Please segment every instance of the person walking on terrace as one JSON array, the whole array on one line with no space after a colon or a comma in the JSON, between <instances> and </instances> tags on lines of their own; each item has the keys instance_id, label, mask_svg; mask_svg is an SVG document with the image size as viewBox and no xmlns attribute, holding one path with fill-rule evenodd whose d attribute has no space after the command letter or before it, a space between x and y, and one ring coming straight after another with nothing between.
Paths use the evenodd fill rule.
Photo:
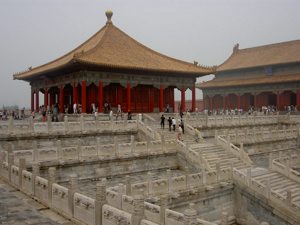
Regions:
<instances>
[{"instance_id":1,"label":"person walking on terrace","mask_svg":"<svg viewBox=\"0 0 300 225\"><path fill-rule=\"evenodd\" d=\"M162 129L164 129L165 123L165 119L164 114L163 115L162 113L161 120L160 124Z\"/></svg>"}]
</instances>

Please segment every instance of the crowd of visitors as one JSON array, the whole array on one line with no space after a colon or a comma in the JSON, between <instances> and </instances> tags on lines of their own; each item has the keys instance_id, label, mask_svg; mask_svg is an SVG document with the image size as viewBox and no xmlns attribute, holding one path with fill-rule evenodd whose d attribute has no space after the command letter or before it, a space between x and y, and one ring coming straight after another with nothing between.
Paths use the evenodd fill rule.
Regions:
<instances>
[{"instance_id":1,"label":"crowd of visitors","mask_svg":"<svg viewBox=\"0 0 300 225\"><path fill-rule=\"evenodd\" d=\"M13 119L17 120L26 118L25 117L25 108L20 109L16 108L14 109L6 109L0 110L0 120L9 120L7 119L11 116Z\"/></svg>"},{"instance_id":2,"label":"crowd of visitors","mask_svg":"<svg viewBox=\"0 0 300 225\"><path fill-rule=\"evenodd\" d=\"M274 105L270 105L268 106L264 106L257 108L251 107L246 111L245 111L242 109L234 108L236 109L215 109L211 110L205 109L204 112L205 114L212 115L239 115L246 114L251 115L255 114L260 113L264 115L269 115L276 114L278 111L276 106ZM288 105L290 106L285 106L283 107L283 111L288 112L294 112L298 111L296 106L292 105Z\"/></svg>"}]
</instances>

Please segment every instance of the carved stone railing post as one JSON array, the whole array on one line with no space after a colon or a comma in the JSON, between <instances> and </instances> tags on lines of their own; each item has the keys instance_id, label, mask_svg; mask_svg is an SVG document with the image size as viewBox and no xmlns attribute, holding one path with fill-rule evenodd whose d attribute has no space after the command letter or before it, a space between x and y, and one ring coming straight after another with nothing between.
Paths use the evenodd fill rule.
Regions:
<instances>
[{"instance_id":1,"label":"carved stone railing post","mask_svg":"<svg viewBox=\"0 0 300 225\"><path fill-rule=\"evenodd\" d=\"M261 225L268 225L270 224L266 222L262 222Z\"/></svg>"},{"instance_id":2,"label":"carved stone railing post","mask_svg":"<svg viewBox=\"0 0 300 225\"><path fill-rule=\"evenodd\" d=\"M195 223L196 223L197 217L197 212L194 208L194 203L189 203L189 208L185 209L183 213L184 215L184 225L191 225Z\"/></svg>"},{"instance_id":3,"label":"carved stone railing post","mask_svg":"<svg viewBox=\"0 0 300 225\"><path fill-rule=\"evenodd\" d=\"M231 147L230 143L231 144L230 142L231 140L230 141L230 136L228 133L226 138L227 142L227 147L228 149L226 150L230 151Z\"/></svg>"},{"instance_id":4,"label":"carved stone railing post","mask_svg":"<svg viewBox=\"0 0 300 225\"><path fill-rule=\"evenodd\" d=\"M29 129L31 133L34 133L34 127L33 122L33 118L31 115L29 118Z\"/></svg>"},{"instance_id":5,"label":"carved stone railing post","mask_svg":"<svg viewBox=\"0 0 300 225\"><path fill-rule=\"evenodd\" d=\"M68 116L64 116L64 130L65 134L69 132L68 120Z\"/></svg>"},{"instance_id":6,"label":"carved stone railing post","mask_svg":"<svg viewBox=\"0 0 300 225\"><path fill-rule=\"evenodd\" d=\"M167 171L167 177L166 177L168 181L168 193L172 192L171 191L171 180L172 178L171 171L169 168Z\"/></svg>"},{"instance_id":7,"label":"carved stone railing post","mask_svg":"<svg viewBox=\"0 0 300 225\"><path fill-rule=\"evenodd\" d=\"M164 152L166 152L165 139L165 135L163 134L161 134L161 138L162 150Z\"/></svg>"},{"instance_id":8,"label":"carved stone railing post","mask_svg":"<svg viewBox=\"0 0 300 225\"><path fill-rule=\"evenodd\" d=\"M287 193L286 199L286 203L290 206L292 203L292 194L291 190L288 190Z\"/></svg>"},{"instance_id":9,"label":"carved stone railing post","mask_svg":"<svg viewBox=\"0 0 300 225\"><path fill-rule=\"evenodd\" d=\"M48 170L48 192L49 206L52 206L52 184L56 182L56 168L54 167L50 167Z\"/></svg>"},{"instance_id":10,"label":"carved stone railing post","mask_svg":"<svg viewBox=\"0 0 300 225\"><path fill-rule=\"evenodd\" d=\"M206 179L207 174L206 173L205 167L206 166L202 165L202 170L201 168L202 174L202 182L204 186L207 182L207 177Z\"/></svg>"},{"instance_id":11,"label":"carved stone railing post","mask_svg":"<svg viewBox=\"0 0 300 225\"><path fill-rule=\"evenodd\" d=\"M39 161L38 156L38 152L37 141L35 140L32 141L33 151L33 162L38 162Z\"/></svg>"},{"instance_id":12,"label":"carved stone railing post","mask_svg":"<svg viewBox=\"0 0 300 225\"><path fill-rule=\"evenodd\" d=\"M269 169L272 170L273 160L273 154L271 153L269 153Z\"/></svg>"},{"instance_id":13,"label":"carved stone railing post","mask_svg":"<svg viewBox=\"0 0 300 225\"><path fill-rule=\"evenodd\" d=\"M218 142L218 133L217 129L215 129L214 138L215 144L219 143Z\"/></svg>"},{"instance_id":14,"label":"carved stone railing post","mask_svg":"<svg viewBox=\"0 0 300 225\"><path fill-rule=\"evenodd\" d=\"M168 205L168 197L166 196L161 196L160 201L160 225L165 225L165 212Z\"/></svg>"},{"instance_id":15,"label":"carved stone railing post","mask_svg":"<svg viewBox=\"0 0 300 225\"><path fill-rule=\"evenodd\" d=\"M71 174L70 176L69 183L69 187L68 202L69 212L70 210L72 217L74 214L74 209L73 200L75 192L78 190L78 178L77 174Z\"/></svg>"},{"instance_id":16,"label":"carved stone railing post","mask_svg":"<svg viewBox=\"0 0 300 225\"><path fill-rule=\"evenodd\" d=\"M221 177L220 178L221 175L220 162L217 162L216 167L216 168L217 181L220 181Z\"/></svg>"},{"instance_id":17,"label":"carved stone railing post","mask_svg":"<svg viewBox=\"0 0 300 225\"><path fill-rule=\"evenodd\" d=\"M244 147L243 143L240 143L240 156L242 161L245 161L244 151Z\"/></svg>"},{"instance_id":18,"label":"carved stone railing post","mask_svg":"<svg viewBox=\"0 0 300 225\"><path fill-rule=\"evenodd\" d=\"M11 184L11 168L14 163L14 157L13 153L9 153L8 156L8 178L10 179L8 179Z\"/></svg>"},{"instance_id":19,"label":"carved stone railing post","mask_svg":"<svg viewBox=\"0 0 300 225\"><path fill-rule=\"evenodd\" d=\"M8 132L9 134L13 134L14 132L14 121L12 116L9 116L8 127Z\"/></svg>"},{"instance_id":20,"label":"carved stone railing post","mask_svg":"<svg viewBox=\"0 0 300 225\"><path fill-rule=\"evenodd\" d=\"M48 133L50 133L52 128L52 120L51 115L47 115L47 129Z\"/></svg>"},{"instance_id":21,"label":"carved stone railing post","mask_svg":"<svg viewBox=\"0 0 300 225\"><path fill-rule=\"evenodd\" d=\"M22 187L22 172L25 168L26 170L26 162L25 158L20 158L19 161L19 183L18 181L19 185L19 188L21 191Z\"/></svg>"},{"instance_id":22,"label":"carved stone railing post","mask_svg":"<svg viewBox=\"0 0 300 225\"><path fill-rule=\"evenodd\" d=\"M266 196L269 200L271 193L271 179L269 178L267 179L266 190Z\"/></svg>"},{"instance_id":23,"label":"carved stone railing post","mask_svg":"<svg viewBox=\"0 0 300 225\"><path fill-rule=\"evenodd\" d=\"M228 220L228 213L226 212L222 212L221 220L221 224L219 225L229 225Z\"/></svg>"},{"instance_id":24,"label":"carved stone railing post","mask_svg":"<svg viewBox=\"0 0 300 225\"><path fill-rule=\"evenodd\" d=\"M251 185L252 173L251 168L247 168L247 184L249 188Z\"/></svg>"},{"instance_id":25,"label":"carved stone railing post","mask_svg":"<svg viewBox=\"0 0 300 225\"><path fill-rule=\"evenodd\" d=\"M152 179L153 173L149 172L147 174L148 191L148 195L150 195L151 190L150 189L151 184L150 186Z\"/></svg>"},{"instance_id":26,"label":"carved stone railing post","mask_svg":"<svg viewBox=\"0 0 300 225\"><path fill-rule=\"evenodd\" d=\"M135 195L133 198L133 208L134 206L132 217L132 225L140 225L140 223L144 216L144 196L142 195Z\"/></svg>"},{"instance_id":27,"label":"carved stone railing post","mask_svg":"<svg viewBox=\"0 0 300 225\"><path fill-rule=\"evenodd\" d=\"M63 160L63 156L62 147L61 140L57 140L56 142L57 152L57 158L58 162L61 162Z\"/></svg>"},{"instance_id":28,"label":"carved stone railing post","mask_svg":"<svg viewBox=\"0 0 300 225\"><path fill-rule=\"evenodd\" d=\"M39 176L40 170L40 165L38 163L34 162L32 165L32 176L33 190L33 194L36 195L35 182L36 177Z\"/></svg>"},{"instance_id":29,"label":"carved stone railing post","mask_svg":"<svg viewBox=\"0 0 300 225\"><path fill-rule=\"evenodd\" d=\"M80 123L81 133L84 133L84 119L83 115L80 115Z\"/></svg>"},{"instance_id":30,"label":"carved stone railing post","mask_svg":"<svg viewBox=\"0 0 300 225\"><path fill-rule=\"evenodd\" d=\"M102 182L97 183L96 186L96 193L95 210L95 224L97 225L101 225L102 223L102 208L105 203L106 205L106 180L105 178L100 181Z\"/></svg>"},{"instance_id":31,"label":"carved stone railing post","mask_svg":"<svg viewBox=\"0 0 300 225\"><path fill-rule=\"evenodd\" d=\"M115 157L118 158L119 158L119 154L118 143L115 135L114 138L114 143Z\"/></svg>"},{"instance_id":32,"label":"carved stone railing post","mask_svg":"<svg viewBox=\"0 0 300 225\"><path fill-rule=\"evenodd\" d=\"M127 175L125 176L126 186L126 195L131 196L131 179L129 175Z\"/></svg>"}]
</instances>

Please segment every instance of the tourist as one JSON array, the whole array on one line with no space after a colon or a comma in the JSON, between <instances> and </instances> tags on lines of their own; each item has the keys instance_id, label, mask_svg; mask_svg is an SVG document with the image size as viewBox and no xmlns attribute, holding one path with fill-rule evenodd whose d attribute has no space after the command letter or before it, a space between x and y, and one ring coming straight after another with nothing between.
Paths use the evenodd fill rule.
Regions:
<instances>
[{"instance_id":1,"label":"tourist","mask_svg":"<svg viewBox=\"0 0 300 225\"><path fill-rule=\"evenodd\" d=\"M113 111L111 109L109 115L110 120L114 119L113 118Z\"/></svg>"},{"instance_id":2,"label":"tourist","mask_svg":"<svg viewBox=\"0 0 300 225\"><path fill-rule=\"evenodd\" d=\"M182 113L184 112L180 111L180 116L182 120L184 114Z\"/></svg>"},{"instance_id":3,"label":"tourist","mask_svg":"<svg viewBox=\"0 0 300 225\"><path fill-rule=\"evenodd\" d=\"M59 111L58 104L55 104L53 108L53 111L52 122L58 122L58 113Z\"/></svg>"},{"instance_id":4,"label":"tourist","mask_svg":"<svg viewBox=\"0 0 300 225\"><path fill-rule=\"evenodd\" d=\"M172 120L170 116L168 119L169 129L169 131L171 131L172 125Z\"/></svg>"},{"instance_id":5,"label":"tourist","mask_svg":"<svg viewBox=\"0 0 300 225\"><path fill-rule=\"evenodd\" d=\"M122 119L122 111L121 106L119 103L117 108L116 121L120 115L121 119Z\"/></svg>"},{"instance_id":6,"label":"tourist","mask_svg":"<svg viewBox=\"0 0 300 225\"><path fill-rule=\"evenodd\" d=\"M181 118L180 125L181 129L182 127L182 132L184 135L184 122Z\"/></svg>"},{"instance_id":7,"label":"tourist","mask_svg":"<svg viewBox=\"0 0 300 225\"><path fill-rule=\"evenodd\" d=\"M164 129L165 121L164 113L163 115L162 113L161 120L160 124L162 129Z\"/></svg>"},{"instance_id":8,"label":"tourist","mask_svg":"<svg viewBox=\"0 0 300 225\"><path fill-rule=\"evenodd\" d=\"M169 104L167 104L166 109L166 113L169 113Z\"/></svg>"},{"instance_id":9,"label":"tourist","mask_svg":"<svg viewBox=\"0 0 300 225\"><path fill-rule=\"evenodd\" d=\"M172 121L173 131L177 130L176 129L176 119L173 117L172 116Z\"/></svg>"},{"instance_id":10,"label":"tourist","mask_svg":"<svg viewBox=\"0 0 300 225\"><path fill-rule=\"evenodd\" d=\"M77 111L77 106L76 102L74 102L73 107L73 113L75 114L79 113Z\"/></svg>"},{"instance_id":11,"label":"tourist","mask_svg":"<svg viewBox=\"0 0 300 225\"><path fill-rule=\"evenodd\" d=\"M181 126L180 124L178 128L177 139L180 141L182 141L182 135L183 131Z\"/></svg>"},{"instance_id":12,"label":"tourist","mask_svg":"<svg viewBox=\"0 0 300 225\"><path fill-rule=\"evenodd\" d=\"M132 120L132 116L131 111L128 111L127 118L127 120Z\"/></svg>"}]
</instances>

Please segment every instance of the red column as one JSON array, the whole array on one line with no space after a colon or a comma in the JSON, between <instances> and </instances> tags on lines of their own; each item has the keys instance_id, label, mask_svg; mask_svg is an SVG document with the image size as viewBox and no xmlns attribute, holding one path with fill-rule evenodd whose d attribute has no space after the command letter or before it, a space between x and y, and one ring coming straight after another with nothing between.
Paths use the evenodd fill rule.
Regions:
<instances>
[{"instance_id":1,"label":"red column","mask_svg":"<svg viewBox=\"0 0 300 225\"><path fill-rule=\"evenodd\" d=\"M34 110L34 93L35 93L32 89L31 92L31 112L35 111Z\"/></svg>"},{"instance_id":2,"label":"red column","mask_svg":"<svg viewBox=\"0 0 300 225\"><path fill-rule=\"evenodd\" d=\"M149 93L148 91L149 95L149 111L152 112L153 112L154 106L154 89L155 91L154 87L149 87Z\"/></svg>"},{"instance_id":3,"label":"red column","mask_svg":"<svg viewBox=\"0 0 300 225\"><path fill-rule=\"evenodd\" d=\"M240 95L236 96L238 97L238 104L237 108L240 109L241 107L241 96Z\"/></svg>"},{"instance_id":4,"label":"red column","mask_svg":"<svg viewBox=\"0 0 300 225\"><path fill-rule=\"evenodd\" d=\"M129 82L127 84L127 112L131 111L131 86Z\"/></svg>"},{"instance_id":5,"label":"red column","mask_svg":"<svg viewBox=\"0 0 300 225\"><path fill-rule=\"evenodd\" d=\"M74 81L73 88L73 104L76 104L74 103L78 104L78 100L77 87L75 82Z\"/></svg>"},{"instance_id":6,"label":"red column","mask_svg":"<svg viewBox=\"0 0 300 225\"><path fill-rule=\"evenodd\" d=\"M277 110L279 111L281 106L280 103L280 92L277 92Z\"/></svg>"},{"instance_id":7,"label":"red column","mask_svg":"<svg viewBox=\"0 0 300 225\"><path fill-rule=\"evenodd\" d=\"M163 93L164 95L163 89L163 85L160 85L160 95L159 104L159 108L160 112L163 112Z\"/></svg>"},{"instance_id":8,"label":"red column","mask_svg":"<svg viewBox=\"0 0 300 225\"><path fill-rule=\"evenodd\" d=\"M256 110L257 106L257 96L258 95L254 94L254 107Z\"/></svg>"},{"instance_id":9,"label":"red column","mask_svg":"<svg viewBox=\"0 0 300 225\"><path fill-rule=\"evenodd\" d=\"M185 88L186 87L182 86L181 93L181 111L184 112L185 110Z\"/></svg>"},{"instance_id":10,"label":"red column","mask_svg":"<svg viewBox=\"0 0 300 225\"><path fill-rule=\"evenodd\" d=\"M194 85L192 88L192 112L195 112L196 104L196 90Z\"/></svg>"},{"instance_id":11,"label":"red column","mask_svg":"<svg viewBox=\"0 0 300 225\"><path fill-rule=\"evenodd\" d=\"M45 110L47 110L48 104L48 90L46 87L44 95L44 104Z\"/></svg>"},{"instance_id":12,"label":"red column","mask_svg":"<svg viewBox=\"0 0 300 225\"><path fill-rule=\"evenodd\" d=\"M82 109L82 113L86 113L86 81L82 81L81 85L82 91L81 89L81 94L82 100L81 98Z\"/></svg>"},{"instance_id":13,"label":"red column","mask_svg":"<svg viewBox=\"0 0 300 225\"><path fill-rule=\"evenodd\" d=\"M101 81L99 81L98 86L98 112L103 112L103 82Z\"/></svg>"},{"instance_id":14,"label":"red column","mask_svg":"<svg viewBox=\"0 0 300 225\"><path fill-rule=\"evenodd\" d=\"M226 96L223 96L223 109L226 109Z\"/></svg>"},{"instance_id":15,"label":"red column","mask_svg":"<svg viewBox=\"0 0 300 225\"><path fill-rule=\"evenodd\" d=\"M64 113L64 86L61 86L59 90L59 109L61 113Z\"/></svg>"},{"instance_id":16,"label":"red column","mask_svg":"<svg viewBox=\"0 0 300 225\"><path fill-rule=\"evenodd\" d=\"M36 103L35 101L36 105L36 112L39 112L39 90L37 90L35 91L36 95Z\"/></svg>"}]
</instances>

